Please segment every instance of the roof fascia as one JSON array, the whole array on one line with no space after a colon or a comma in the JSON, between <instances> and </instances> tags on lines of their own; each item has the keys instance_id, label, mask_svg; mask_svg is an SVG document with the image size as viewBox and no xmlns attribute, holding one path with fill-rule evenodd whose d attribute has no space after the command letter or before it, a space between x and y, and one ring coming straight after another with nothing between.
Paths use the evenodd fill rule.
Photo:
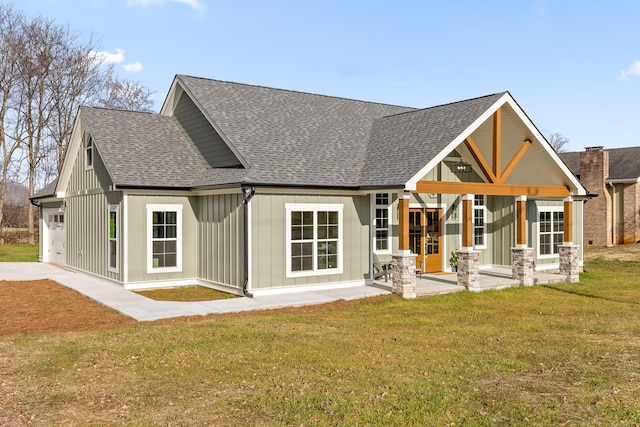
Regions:
<instances>
[{"instance_id":1,"label":"roof fascia","mask_svg":"<svg viewBox=\"0 0 640 427\"><path fill-rule=\"evenodd\" d=\"M162 106L160 110L161 115L169 116L173 115L176 103L183 91L182 86L178 84L176 75L172 83L169 91L166 96Z\"/></svg>"},{"instance_id":2,"label":"roof fascia","mask_svg":"<svg viewBox=\"0 0 640 427\"><path fill-rule=\"evenodd\" d=\"M171 92L173 97L177 96L178 90L177 85L179 85L181 90L186 93L202 114L209 123L240 162L245 169L251 168L249 164L243 157L210 116L199 101L184 83L179 75L175 77ZM173 107L169 110L168 106L163 105L162 113L166 115L172 115L173 113ZM178 99L171 98L173 105ZM170 114L166 113L170 111Z\"/></svg>"},{"instance_id":3,"label":"roof fascia","mask_svg":"<svg viewBox=\"0 0 640 427\"><path fill-rule=\"evenodd\" d=\"M77 111L68 148L63 163L60 175L54 193L59 198L64 198L64 194L66 193L71 175L78 156L78 151L82 143L82 138L81 123L83 120L81 112L81 107L79 107Z\"/></svg>"},{"instance_id":4,"label":"roof fascia","mask_svg":"<svg viewBox=\"0 0 640 427\"><path fill-rule=\"evenodd\" d=\"M508 104L540 144L554 160L557 165L571 182L576 190L576 195L586 195L586 190L572 172L568 168L548 143L542 143L547 141L509 93L510 92L506 92L490 107L450 143L435 157L429 162L404 185L407 190L415 190L418 181L432 169L438 165L443 160L470 135L476 130L500 108L504 105Z\"/></svg>"},{"instance_id":5,"label":"roof fascia","mask_svg":"<svg viewBox=\"0 0 640 427\"><path fill-rule=\"evenodd\" d=\"M640 183L640 177L636 178L620 179L605 179L605 183L612 184L631 184Z\"/></svg>"}]
</instances>

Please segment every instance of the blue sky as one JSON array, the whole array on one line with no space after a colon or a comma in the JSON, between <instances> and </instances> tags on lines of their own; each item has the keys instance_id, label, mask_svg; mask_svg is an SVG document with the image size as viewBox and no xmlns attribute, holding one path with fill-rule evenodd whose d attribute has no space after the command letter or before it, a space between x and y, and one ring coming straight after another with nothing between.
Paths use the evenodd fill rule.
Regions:
<instances>
[{"instance_id":1,"label":"blue sky","mask_svg":"<svg viewBox=\"0 0 640 427\"><path fill-rule=\"evenodd\" d=\"M441 1L317 0L15 0L15 8L29 15L43 15L87 38L92 34L99 40L99 49L113 59L119 75L141 83L155 92L156 111L160 107L176 73L421 108L508 90L545 136L558 132L569 138L568 152L599 145L609 148L640 145L640 6L637 0L588 1L560 0L475 0Z\"/></svg>"}]
</instances>

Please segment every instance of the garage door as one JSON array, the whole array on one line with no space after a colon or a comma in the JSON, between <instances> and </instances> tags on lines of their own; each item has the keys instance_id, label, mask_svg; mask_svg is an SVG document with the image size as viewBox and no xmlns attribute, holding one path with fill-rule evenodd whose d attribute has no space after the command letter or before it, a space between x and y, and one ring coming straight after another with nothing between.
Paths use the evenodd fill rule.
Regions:
<instances>
[{"instance_id":1,"label":"garage door","mask_svg":"<svg viewBox=\"0 0 640 427\"><path fill-rule=\"evenodd\" d=\"M66 261L65 251L66 245L64 213L56 210L47 213L45 217L47 222L47 238L48 242L47 251L47 260L48 262L64 266Z\"/></svg>"}]
</instances>

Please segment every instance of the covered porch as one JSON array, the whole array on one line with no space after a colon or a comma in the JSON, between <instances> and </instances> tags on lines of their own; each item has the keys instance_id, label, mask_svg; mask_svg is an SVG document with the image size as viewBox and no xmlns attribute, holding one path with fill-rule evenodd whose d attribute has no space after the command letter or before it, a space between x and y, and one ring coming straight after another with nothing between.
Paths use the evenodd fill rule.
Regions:
<instances>
[{"instance_id":1,"label":"covered porch","mask_svg":"<svg viewBox=\"0 0 640 427\"><path fill-rule=\"evenodd\" d=\"M444 294L468 290L466 286L459 284L456 273L423 273L420 277L416 277L416 297ZM497 290L521 286L520 282L512 278L512 268L508 266L493 266L488 269L483 269L479 271L479 285L475 291ZM556 273L533 271L533 285L541 285L565 282L566 276ZM374 281L374 286L390 291L392 291L393 285L393 280L390 275L385 282L384 277Z\"/></svg>"}]
</instances>

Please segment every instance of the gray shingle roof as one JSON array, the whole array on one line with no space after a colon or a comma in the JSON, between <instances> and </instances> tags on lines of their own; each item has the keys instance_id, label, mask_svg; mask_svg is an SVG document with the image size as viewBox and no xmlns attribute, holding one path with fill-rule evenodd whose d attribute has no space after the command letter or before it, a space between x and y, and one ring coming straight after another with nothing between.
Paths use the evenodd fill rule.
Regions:
<instances>
[{"instance_id":1,"label":"gray shingle roof","mask_svg":"<svg viewBox=\"0 0 640 427\"><path fill-rule=\"evenodd\" d=\"M56 178L55 180L46 185L33 196L32 199L38 199L47 197L54 196L58 180Z\"/></svg>"},{"instance_id":2,"label":"gray shingle roof","mask_svg":"<svg viewBox=\"0 0 640 427\"><path fill-rule=\"evenodd\" d=\"M328 187L400 186L406 182L492 105L503 93L420 110L404 107L178 75L176 80L192 98L245 163L247 168L210 168L197 153L194 145L175 118L157 114L83 107L80 112L88 124L100 154L115 184L120 186L179 187L185 188L247 183L259 185L286 185ZM391 164L404 164L403 168L392 167ZM387 160L380 161L381 153Z\"/></svg>"},{"instance_id":3,"label":"gray shingle roof","mask_svg":"<svg viewBox=\"0 0 640 427\"><path fill-rule=\"evenodd\" d=\"M640 147L628 147L622 148L605 149L609 154L609 180L637 180L640 176ZM576 175L580 175L580 152L566 152L559 154L561 158L567 165L572 172Z\"/></svg>"}]
</instances>

